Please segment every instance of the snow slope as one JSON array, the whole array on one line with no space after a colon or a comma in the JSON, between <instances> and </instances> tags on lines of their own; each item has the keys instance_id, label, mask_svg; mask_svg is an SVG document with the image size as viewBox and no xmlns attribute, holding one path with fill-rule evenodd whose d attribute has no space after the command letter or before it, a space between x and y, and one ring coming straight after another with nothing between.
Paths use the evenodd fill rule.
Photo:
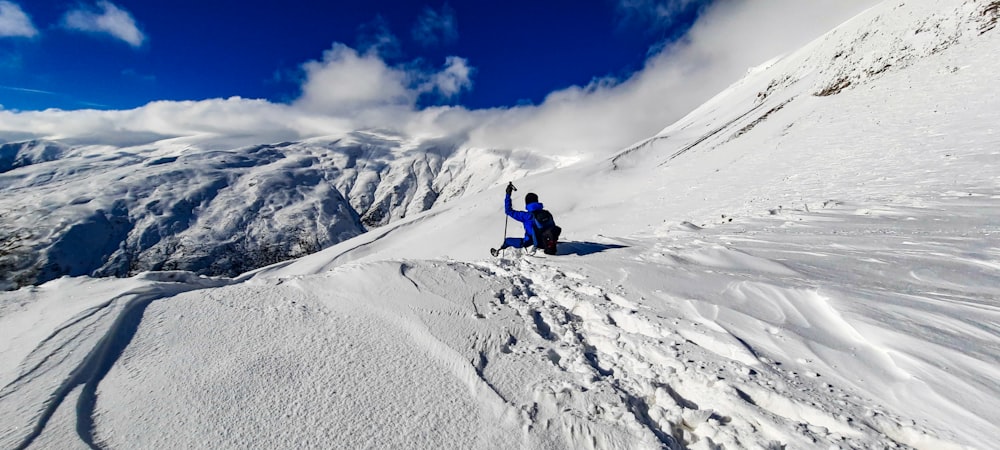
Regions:
<instances>
[{"instance_id":1,"label":"snow slope","mask_svg":"<svg viewBox=\"0 0 1000 450\"><path fill-rule=\"evenodd\" d=\"M211 279L184 272L150 272L131 279L66 278L0 295L0 360L18 362L0 367L0 446L6 448L91 447L322 448L995 448L1000 425L1000 293L1000 98L996 2L911 0L882 3L794 54L771 61L657 136L612 156L520 180L518 194L537 191L565 231L559 257L530 256L511 250L498 260L485 255L503 233L500 189L463 196L294 261L280 263L229 279Z\"/></svg>"}]
</instances>

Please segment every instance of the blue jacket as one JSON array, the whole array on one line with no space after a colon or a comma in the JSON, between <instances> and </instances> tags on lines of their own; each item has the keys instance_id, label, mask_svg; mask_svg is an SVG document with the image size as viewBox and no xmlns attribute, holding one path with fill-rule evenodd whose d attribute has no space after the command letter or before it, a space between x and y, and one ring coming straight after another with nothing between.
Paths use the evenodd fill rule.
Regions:
<instances>
[{"instance_id":1,"label":"blue jacket","mask_svg":"<svg viewBox=\"0 0 1000 450\"><path fill-rule=\"evenodd\" d=\"M505 197L505 213L509 216L522 223L525 230L524 242L525 241L535 242L534 229L534 219L532 213L533 212L543 209L543 204L538 202L529 203L526 206L527 211L517 211L512 208L511 198L509 195Z\"/></svg>"}]
</instances>

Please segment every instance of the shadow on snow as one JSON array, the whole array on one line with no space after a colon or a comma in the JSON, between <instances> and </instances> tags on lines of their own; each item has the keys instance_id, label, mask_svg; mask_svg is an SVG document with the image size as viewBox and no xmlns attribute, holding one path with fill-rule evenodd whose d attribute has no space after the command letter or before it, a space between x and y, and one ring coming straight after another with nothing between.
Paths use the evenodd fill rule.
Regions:
<instances>
[{"instance_id":1,"label":"shadow on snow","mask_svg":"<svg viewBox=\"0 0 1000 450\"><path fill-rule=\"evenodd\" d=\"M584 256L605 251L606 250L624 248L628 246L616 244L603 244L591 242L585 242L570 241L566 242L560 242L557 249L557 255L573 255Z\"/></svg>"}]
</instances>

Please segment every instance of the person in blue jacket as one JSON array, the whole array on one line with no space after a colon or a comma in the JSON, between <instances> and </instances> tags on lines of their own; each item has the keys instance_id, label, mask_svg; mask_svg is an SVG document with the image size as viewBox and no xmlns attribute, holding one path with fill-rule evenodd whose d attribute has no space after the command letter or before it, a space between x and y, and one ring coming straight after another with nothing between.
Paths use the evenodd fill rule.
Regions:
<instances>
[{"instance_id":1,"label":"person in blue jacket","mask_svg":"<svg viewBox=\"0 0 1000 450\"><path fill-rule=\"evenodd\" d=\"M543 204L539 202L538 196L534 193L528 193L525 197L525 209L528 211L517 211L512 208L511 191L516 190L512 184L508 184L506 189L505 204L505 211L506 215L522 223L525 233L524 238L514 237L506 237L502 245L499 249L491 249L491 253L495 256L502 250L510 247L521 248L525 248L535 245L534 219L532 213L544 209Z\"/></svg>"}]
</instances>

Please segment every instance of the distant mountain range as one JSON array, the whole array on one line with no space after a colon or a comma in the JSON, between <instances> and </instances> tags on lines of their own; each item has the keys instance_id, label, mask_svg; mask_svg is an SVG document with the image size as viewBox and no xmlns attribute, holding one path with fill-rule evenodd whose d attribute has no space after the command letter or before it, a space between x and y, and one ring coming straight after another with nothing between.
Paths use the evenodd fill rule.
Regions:
<instances>
[{"instance_id":1,"label":"distant mountain range","mask_svg":"<svg viewBox=\"0 0 1000 450\"><path fill-rule=\"evenodd\" d=\"M153 144L127 147L112 145L70 145L60 142L34 141L0 144L0 288L9 289L48 281L64 275L125 276L148 270L186 270L209 275L233 275L314 252L383 225L510 180L560 167L560 160L530 150L469 148L463 139L420 139L382 130L361 130L346 134L302 141L229 148L203 146L166 139ZM661 166L688 151L698 153L730 143L757 128L798 122L774 117L809 113L809 103L863 86L940 53L967 38L985 35L995 29L1000 10L996 1L967 1L943 7L930 2L917 2L865 16L866 23L846 23L798 51L751 69L747 76L659 134L607 157L614 169L645 165Z\"/></svg>"},{"instance_id":2,"label":"distant mountain range","mask_svg":"<svg viewBox=\"0 0 1000 450\"><path fill-rule=\"evenodd\" d=\"M186 270L209 275L234 275L273 263L306 255L397 219L419 213L470 191L476 192L513 177L554 167L555 161L525 152L467 148L445 140L415 140L378 131L358 131L345 136L227 149L206 149L167 143L125 148L110 146L70 146L56 142L34 141L0 145L0 252L0 286L8 289L47 281L64 275L125 276L148 270Z\"/></svg>"}]
</instances>

